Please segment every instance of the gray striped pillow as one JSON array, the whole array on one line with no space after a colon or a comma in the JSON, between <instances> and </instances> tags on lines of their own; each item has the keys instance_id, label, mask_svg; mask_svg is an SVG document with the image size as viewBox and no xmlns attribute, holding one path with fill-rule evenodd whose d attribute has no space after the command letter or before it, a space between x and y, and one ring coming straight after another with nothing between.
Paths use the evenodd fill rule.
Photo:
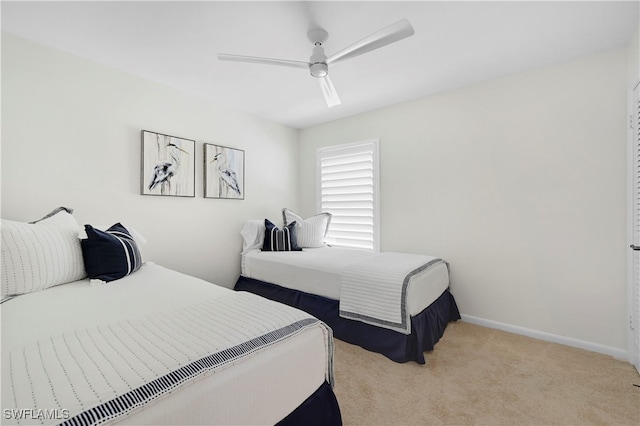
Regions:
<instances>
[{"instance_id":1,"label":"gray striped pillow","mask_svg":"<svg viewBox=\"0 0 640 426\"><path fill-rule=\"evenodd\" d=\"M26 223L2 219L1 224L1 295L3 300L13 296L42 290L53 286L78 280L86 277L80 242L78 235L79 227L74 217L70 214L68 209L58 209L35 223Z\"/></svg>"},{"instance_id":2,"label":"gray striped pillow","mask_svg":"<svg viewBox=\"0 0 640 426\"><path fill-rule=\"evenodd\" d=\"M302 251L302 248L297 244L296 231L296 226L295 222L288 225L280 229L267 219L264 220L265 228L265 233L262 251Z\"/></svg>"},{"instance_id":3,"label":"gray striped pillow","mask_svg":"<svg viewBox=\"0 0 640 426\"><path fill-rule=\"evenodd\" d=\"M312 248L325 246L324 239L328 230L332 215L329 213L324 212L305 219L285 207L282 211L285 225L295 222L297 223L296 227L297 241L299 246L303 248Z\"/></svg>"}]
</instances>

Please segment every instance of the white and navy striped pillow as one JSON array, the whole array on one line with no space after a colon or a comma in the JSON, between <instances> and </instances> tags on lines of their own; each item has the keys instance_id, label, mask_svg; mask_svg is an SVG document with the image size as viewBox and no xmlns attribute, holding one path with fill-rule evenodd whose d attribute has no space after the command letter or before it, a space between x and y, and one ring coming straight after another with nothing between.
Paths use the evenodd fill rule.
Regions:
<instances>
[{"instance_id":1,"label":"white and navy striped pillow","mask_svg":"<svg viewBox=\"0 0 640 426\"><path fill-rule=\"evenodd\" d=\"M297 223L296 229L298 245L303 248L311 248L324 246L324 239L328 230L332 215L326 212L305 219L285 207L282 211L285 225L293 223Z\"/></svg>"},{"instance_id":2,"label":"white and navy striped pillow","mask_svg":"<svg viewBox=\"0 0 640 426\"><path fill-rule=\"evenodd\" d=\"M104 232L89 225L85 225L86 239L81 240L82 253L86 270L90 278L97 279L107 282L119 279L136 271L142 266L142 259L137 245L130 233L121 223L116 223Z\"/></svg>"},{"instance_id":3,"label":"white and navy striped pillow","mask_svg":"<svg viewBox=\"0 0 640 426\"><path fill-rule=\"evenodd\" d=\"M2 300L18 295L43 290L50 287L82 279L86 277L80 242L77 237L79 226L71 213L72 209L58 208L37 222L27 223L8 220L3 219L1 223L1 292Z\"/></svg>"},{"instance_id":4,"label":"white and navy striped pillow","mask_svg":"<svg viewBox=\"0 0 640 426\"><path fill-rule=\"evenodd\" d=\"M265 234L262 251L301 251L302 249L297 243L295 222L288 225L280 229L267 219L265 219Z\"/></svg>"}]
</instances>

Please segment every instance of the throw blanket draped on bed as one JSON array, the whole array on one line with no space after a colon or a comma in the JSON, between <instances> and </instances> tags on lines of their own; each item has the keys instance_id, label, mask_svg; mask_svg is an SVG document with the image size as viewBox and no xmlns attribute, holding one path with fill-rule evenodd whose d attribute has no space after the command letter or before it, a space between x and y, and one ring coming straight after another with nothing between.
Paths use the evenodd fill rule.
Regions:
<instances>
[{"instance_id":1,"label":"throw blanket draped on bed","mask_svg":"<svg viewBox=\"0 0 640 426\"><path fill-rule=\"evenodd\" d=\"M340 317L352 319L397 331L409 335L411 331L410 315L406 306L407 290L411 278L424 272L431 266L445 261L441 259L429 256L402 253L384 252L348 265L342 272L340 300Z\"/></svg>"},{"instance_id":2,"label":"throw blanket draped on bed","mask_svg":"<svg viewBox=\"0 0 640 426\"><path fill-rule=\"evenodd\" d=\"M326 333L332 333L329 328L304 312L285 306L280 306L252 294L230 292L228 294L172 310L68 332L43 339L10 352L2 361L9 364L2 371L11 371L10 376L3 376L3 410L14 409L13 421L19 423L33 423L36 414L36 423L49 424L100 424L121 416L176 389L192 380L211 374L261 349L277 343L309 327L322 326ZM332 347L328 347L327 381L332 382Z\"/></svg>"}]
</instances>

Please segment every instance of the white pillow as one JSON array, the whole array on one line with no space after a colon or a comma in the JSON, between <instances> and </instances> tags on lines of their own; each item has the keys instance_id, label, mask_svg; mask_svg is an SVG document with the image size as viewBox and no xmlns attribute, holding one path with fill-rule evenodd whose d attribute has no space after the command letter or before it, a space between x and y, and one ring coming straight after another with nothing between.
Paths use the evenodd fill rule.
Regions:
<instances>
[{"instance_id":1,"label":"white pillow","mask_svg":"<svg viewBox=\"0 0 640 426\"><path fill-rule=\"evenodd\" d=\"M80 241L77 236L79 226L69 209L60 208L34 223L26 223L2 219L1 224L1 295L3 299L17 295L38 291L54 286L82 279L86 277Z\"/></svg>"},{"instance_id":2,"label":"white pillow","mask_svg":"<svg viewBox=\"0 0 640 426\"><path fill-rule=\"evenodd\" d=\"M252 250L258 249L262 248L264 239L265 231L265 225L264 220L248 220L241 230L241 234L243 238L243 249L241 254L243 255Z\"/></svg>"},{"instance_id":3,"label":"white pillow","mask_svg":"<svg viewBox=\"0 0 640 426\"><path fill-rule=\"evenodd\" d=\"M297 244L302 248L310 248L321 247L325 245L324 240L331 220L332 214L324 212L305 219L285 207L282 212L285 226L294 222L296 222Z\"/></svg>"}]
</instances>

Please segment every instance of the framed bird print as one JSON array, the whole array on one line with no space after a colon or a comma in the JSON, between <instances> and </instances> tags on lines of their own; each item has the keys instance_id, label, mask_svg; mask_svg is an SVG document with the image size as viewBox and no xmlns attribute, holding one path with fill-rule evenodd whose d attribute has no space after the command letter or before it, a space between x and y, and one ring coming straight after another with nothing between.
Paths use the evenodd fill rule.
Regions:
<instances>
[{"instance_id":1,"label":"framed bird print","mask_svg":"<svg viewBox=\"0 0 640 426\"><path fill-rule=\"evenodd\" d=\"M195 141L178 137L142 130L141 178L141 195L153 195L187 197L195 197Z\"/></svg>"},{"instance_id":2,"label":"framed bird print","mask_svg":"<svg viewBox=\"0 0 640 426\"><path fill-rule=\"evenodd\" d=\"M244 151L218 145L204 143L204 198L231 199L244 199Z\"/></svg>"}]
</instances>

